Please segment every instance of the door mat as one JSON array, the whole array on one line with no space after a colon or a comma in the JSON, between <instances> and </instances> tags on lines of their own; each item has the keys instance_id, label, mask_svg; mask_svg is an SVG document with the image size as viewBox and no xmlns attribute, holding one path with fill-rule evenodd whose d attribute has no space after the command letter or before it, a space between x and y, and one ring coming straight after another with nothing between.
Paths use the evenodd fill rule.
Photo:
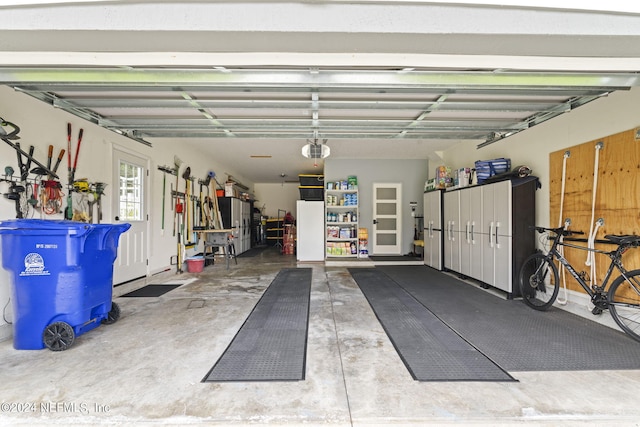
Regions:
<instances>
[{"instance_id":1,"label":"door mat","mask_svg":"<svg viewBox=\"0 0 640 427\"><path fill-rule=\"evenodd\" d=\"M422 257L411 255L369 255L369 258L374 261L422 261Z\"/></svg>"},{"instance_id":2,"label":"door mat","mask_svg":"<svg viewBox=\"0 0 640 427\"><path fill-rule=\"evenodd\" d=\"M375 268L390 277L443 321L482 352L511 373L518 371L556 371L640 369L640 344L622 332L608 327L556 307L544 312L534 310L522 303L521 299L511 300L503 299L454 277L426 266L405 266L399 267L386 266ZM610 316L606 311L602 316Z\"/></svg>"},{"instance_id":3,"label":"door mat","mask_svg":"<svg viewBox=\"0 0 640 427\"><path fill-rule=\"evenodd\" d=\"M250 249L237 256L239 257L254 257L262 253L267 247L266 245L262 246L257 246Z\"/></svg>"},{"instance_id":4,"label":"door mat","mask_svg":"<svg viewBox=\"0 0 640 427\"><path fill-rule=\"evenodd\" d=\"M374 268L356 268L349 271L368 301L404 363L414 379L420 381L514 381L513 377L462 338L385 274Z\"/></svg>"},{"instance_id":5,"label":"door mat","mask_svg":"<svg viewBox=\"0 0 640 427\"><path fill-rule=\"evenodd\" d=\"M312 268L291 268L281 270L266 290L225 351L201 382L213 382L288 381L299 381L305 378L306 351Z\"/></svg>"},{"instance_id":6,"label":"door mat","mask_svg":"<svg viewBox=\"0 0 640 427\"><path fill-rule=\"evenodd\" d=\"M122 297L158 297L182 285L180 284L150 284L141 288L120 296Z\"/></svg>"}]
</instances>

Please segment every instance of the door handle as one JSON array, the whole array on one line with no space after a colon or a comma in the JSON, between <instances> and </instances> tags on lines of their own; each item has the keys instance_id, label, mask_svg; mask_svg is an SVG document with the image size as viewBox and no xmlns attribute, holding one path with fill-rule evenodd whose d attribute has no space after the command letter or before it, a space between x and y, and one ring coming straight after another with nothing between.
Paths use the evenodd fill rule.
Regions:
<instances>
[{"instance_id":1,"label":"door handle","mask_svg":"<svg viewBox=\"0 0 640 427\"><path fill-rule=\"evenodd\" d=\"M490 223L489 240L489 244L492 249L494 246L494 244L492 238L493 233L494 229L494 222L492 222Z\"/></svg>"},{"instance_id":2,"label":"door handle","mask_svg":"<svg viewBox=\"0 0 640 427\"><path fill-rule=\"evenodd\" d=\"M116 216L115 219L115 221L119 221L119 216Z\"/></svg>"},{"instance_id":3,"label":"door handle","mask_svg":"<svg viewBox=\"0 0 640 427\"><path fill-rule=\"evenodd\" d=\"M373 219L373 224L377 224L377 220L375 219Z\"/></svg>"},{"instance_id":4,"label":"door handle","mask_svg":"<svg viewBox=\"0 0 640 427\"><path fill-rule=\"evenodd\" d=\"M474 244L475 244L475 240L474 233L475 222L472 222L471 225L471 243Z\"/></svg>"}]
</instances>

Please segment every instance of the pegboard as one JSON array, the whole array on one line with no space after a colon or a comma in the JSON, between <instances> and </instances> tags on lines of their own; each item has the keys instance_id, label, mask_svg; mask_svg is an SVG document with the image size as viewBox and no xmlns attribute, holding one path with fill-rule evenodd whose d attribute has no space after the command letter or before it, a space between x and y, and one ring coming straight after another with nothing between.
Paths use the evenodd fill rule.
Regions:
<instances>
[{"instance_id":1,"label":"pegboard","mask_svg":"<svg viewBox=\"0 0 640 427\"><path fill-rule=\"evenodd\" d=\"M596 239L602 240L606 234L640 234L640 128L623 132L550 153L550 182L549 186L550 198L550 227L559 227L559 221L562 181L563 160L567 151L565 190L562 217L571 219L571 230L584 232L585 236L574 236L587 238L591 227L594 170L597 144L602 144L599 154L599 161L594 220L602 218L605 224L599 228ZM590 272L590 267L585 264L588 252L576 249L565 248L565 256L578 271ZM623 258L626 269L640 269L640 248L627 251ZM606 255L596 254L597 283L601 284L610 261ZM567 288L582 292L582 289L574 279L567 274ZM613 250L615 245L596 243L596 249ZM581 246L588 246L586 242L571 242ZM613 278L617 277L615 270Z\"/></svg>"}]
</instances>

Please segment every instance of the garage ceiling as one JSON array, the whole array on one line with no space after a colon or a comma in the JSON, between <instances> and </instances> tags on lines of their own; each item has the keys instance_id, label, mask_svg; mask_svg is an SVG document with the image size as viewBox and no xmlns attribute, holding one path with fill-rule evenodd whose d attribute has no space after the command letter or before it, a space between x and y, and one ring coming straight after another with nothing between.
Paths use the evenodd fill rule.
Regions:
<instances>
[{"instance_id":1,"label":"garage ceiling","mask_svg":"<svg viewBox=\"0 0 640 427\"><path fill-rule=\"evenodd\" d=\"M637 75L628 73L562 73L479 71L366 70L353 68L341 70L319 69L155 69L64 69L0 69L0 79L10 83L15 89L139 142L150 145L159 138L197 141L204 147L234 146L248 158L266 159L281 156L285 150L291 164L301 164L299 173L314 172L312 161L305 161L299 153L307 141L324 142L336 153L351 140L365 141L359 144L362 157L379 156L381 152L371 153L366 141L384 141L389 157L415 155L403 148L406 141L431 141L436 149L441 149L452 143L471 140L482 146L520 132L616 90L625 90L639 83ZM268 175L251 177L261 182L281 179L282 172L295 179L296 171L285 172L284 166ZM274 153L265 140L277 141L281 147ZM240 149L247 140L251 145Z\"/></svg>"},{"instance_id":2,"label":"garage ceiling","mask_svg":"<svg viewBox=\"0 0 640 427\"><path fill-rule=\"evenodd\" d=\"M251 182L278 182L301 173L316 173L323 163L302 158L300 149L310 141L329 145L332 158L434 158L437 152L467 140L481 146L509 137L608 94L640 85L639 15L515 8L436 5L425 2L259 2L242 5L232 2L160 3L125 1L101 5L55 6L0 10L0 49L5 50L0 65L0 82L145 145L169 138L180 149L208 150L223 162L238 164ZM212 37L225 43L202 43ZM136 15L150 18L136 22Z\"/></svg>"}]
</instances>

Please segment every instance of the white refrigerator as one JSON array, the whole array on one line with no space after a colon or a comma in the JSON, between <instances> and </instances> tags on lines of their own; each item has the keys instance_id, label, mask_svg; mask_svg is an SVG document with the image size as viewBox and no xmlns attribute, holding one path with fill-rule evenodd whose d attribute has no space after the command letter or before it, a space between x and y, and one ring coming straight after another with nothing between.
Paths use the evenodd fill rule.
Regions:
<instances>
[{"instance_id":1,"label":"white refrigerator","mask_svg":"<svg viewBox=\"0 0 640 427\"><path fill-rule=\"evenodd\" d=\"M297 200L296 228L297 236L297 261L324 261L325 257L325 250L324 246L325 242L325 216L324 201L311 201Z\"/></svg>"}]
</instances>

